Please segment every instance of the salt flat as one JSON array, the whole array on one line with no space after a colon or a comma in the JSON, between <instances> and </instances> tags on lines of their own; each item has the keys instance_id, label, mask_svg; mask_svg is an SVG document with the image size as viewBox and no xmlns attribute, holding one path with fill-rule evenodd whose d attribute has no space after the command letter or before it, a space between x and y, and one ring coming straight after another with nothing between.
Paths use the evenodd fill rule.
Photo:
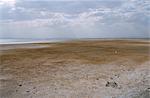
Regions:
<instances>
[{"instance_id":1,"label":"salt flat","mask_svg":"<svg viewBox=\"0 0 150 98\"><path fill-rule=\"evenodd\" d=\"M0 94L1 98L149 98L150 88L150 51L150 41L132 40L80 40L75 41L62 42L50 43L40 43L32 44L20 45L0 45L1 50L0 57ZM28 48L28 46L31 47L33 46L35 48Z\"/></svg>"}]
</instances>

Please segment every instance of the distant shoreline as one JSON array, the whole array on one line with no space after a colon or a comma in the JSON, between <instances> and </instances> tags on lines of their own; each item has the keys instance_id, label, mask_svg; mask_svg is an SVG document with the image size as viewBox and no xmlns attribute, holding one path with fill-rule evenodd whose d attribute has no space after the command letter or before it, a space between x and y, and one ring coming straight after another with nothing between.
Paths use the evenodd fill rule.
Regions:
<instances>
[{"instance_id":1,"label":"distant shoreline","mask_svg":"<svg viewBox=\"0 0 150 98\"><path fill-rule=\"evenodd\" d=\"M52 43L59 42L74 41L81 41L96 40L138 40L139 42L139 40L143 41L147 41L148 40L149 42L150 39L148 38L73 38L59 39L10 39L6 38L8 39L0 39L0 45L4 45L7 44L5 45L14 44L27 44L42 43Z\"/></svg>"},{"instance_id":2,"label":"distant shoreline","mask_svg":"<svg viewBox=\"0 0 150 98\"><path fill-rule=\"evenodd\" d=\"M13 49L31 49L35 48L33 49L43 48L52 47L50 46L56 45L62 43L74 43L79 42L77 43L84 42L82 43L86 42L84 43L99 42L116 42L114 41L118 42L122 42L125 46L126 43L123 42L134 42L132 43L141 42L142 44L146 43L150 43L150 40L144 39L71 39L69 40L54 40L40 41L24 42L19 42L5 43L1 44L0 42L0 51L3 51Z\"/></svg>"}]
</instances>

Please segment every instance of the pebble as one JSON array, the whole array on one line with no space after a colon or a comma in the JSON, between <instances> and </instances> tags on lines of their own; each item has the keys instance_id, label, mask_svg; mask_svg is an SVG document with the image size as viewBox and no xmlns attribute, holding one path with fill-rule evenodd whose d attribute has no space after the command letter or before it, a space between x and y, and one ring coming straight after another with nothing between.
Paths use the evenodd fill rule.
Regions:
<instances>
[{"instance_id":1,"label":"pebble","mask_svg":"<svg viewBox=\"0 0 150 98\"><path fill-rule=\"evenodd\" d=\"M108 87L117 88L118 86L119 85L115 82L108 82L107 80L106 87Z\"/></svg>"},{"instance_id":2,"label":"pebble","mask_svg":"<svg viewBox=\"0 0 150 98\"><path fill-rule=\"evenodd\" d=\"M23 85L19 84L20 87Z\"/></svg>"}]
</instances>

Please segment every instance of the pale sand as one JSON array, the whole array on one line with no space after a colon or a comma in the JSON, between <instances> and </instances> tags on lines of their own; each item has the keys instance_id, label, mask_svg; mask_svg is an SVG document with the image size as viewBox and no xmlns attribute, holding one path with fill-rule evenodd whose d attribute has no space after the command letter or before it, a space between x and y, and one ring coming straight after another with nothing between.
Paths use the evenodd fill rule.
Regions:
<instances>
[{"instance_id":1,"label":"pale sand","mask_svg":"<svg viewBox=\"0 0 150 98\"><path fill-rule=\"evenodd\" d=\"M149 98L150 88L150 56L149 58L150 50L150 42L146 41L140 41L114 40L102 41L95 40L97 41L74 41L70 42L58 43L29 44L23 47L23 45L13 45L15 46L6 45L0 46L2 47L0 57L1 57L0 66L0 98ZM43 46L47 46L40 48L37 47L33 48L27 48L35 45L40 47ZM6 48L11 46L11 49ZM12 48L16 46L18 48Z\"/></svg>"}]
</instances>

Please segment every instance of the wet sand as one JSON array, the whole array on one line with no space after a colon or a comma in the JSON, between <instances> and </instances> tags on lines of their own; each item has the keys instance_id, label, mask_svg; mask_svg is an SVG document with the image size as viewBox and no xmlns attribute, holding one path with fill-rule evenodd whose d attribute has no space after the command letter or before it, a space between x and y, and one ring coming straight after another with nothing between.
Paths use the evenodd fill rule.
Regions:
<instances>
[{"instance_id":1,"label":"wet sand","mask_svg":"<svg viewBox=\"0 0 150 98\"><path fill-rule=\"evenodd\" d=\"M150 56L150 41L132 40L87 40L81 41L74 41L51 43L43 43L15 45L0 45L0 98L150 98Z\"/></svg>"}]
</instances>

